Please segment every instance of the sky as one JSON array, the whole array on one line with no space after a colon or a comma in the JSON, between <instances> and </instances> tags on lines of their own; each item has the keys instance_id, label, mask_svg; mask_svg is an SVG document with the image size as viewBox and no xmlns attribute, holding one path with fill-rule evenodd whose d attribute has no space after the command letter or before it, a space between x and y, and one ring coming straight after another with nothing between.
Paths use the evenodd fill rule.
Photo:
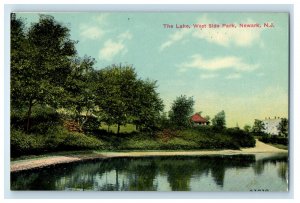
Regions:
<instances>
[{"instance_id":1,"label":"sky","mask_svg":"<svg viewBox=\"0 0 300 203\"><path fill-rule=\"evenodd\" d=\"M76 45L79 56L87 55L96 59L95 68L100 69L113 64L132 65L140 78L156 80L158 86L157 90L164 102L166 112L168 112L172 103L178 96L183 95L195 98L194 112L202 112L203 116L209 115L212 119L218 112L225 110L227 127L252 125L255 119L263 119L270 117L288 117L289 51L289 18L287 13L221 13L181 12L176 13L168 12L142 13L136 12L72 13L46 13L53 16L58 21L70 29L71 39L78 41ZM28 26L33 22L37 22L39 18L39 13L20 13L16 16L23 18ZM201 25L202 29L194 28L194 24ZM174 28L167 28L165 24L172 25ZM251 25L261 27L246 27ZM241 28L240 24L247 25Z\"/></svg>"}]
</instances>

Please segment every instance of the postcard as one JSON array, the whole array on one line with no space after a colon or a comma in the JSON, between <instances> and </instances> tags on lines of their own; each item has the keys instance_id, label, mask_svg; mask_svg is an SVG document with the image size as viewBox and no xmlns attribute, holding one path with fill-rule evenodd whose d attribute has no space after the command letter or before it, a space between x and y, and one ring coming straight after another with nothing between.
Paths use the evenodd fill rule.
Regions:
<instances>
[{"instance_id":1,"label":"postcard","mask_svg":"<svg viewBox=\"0 0 300 203\"><path fill-rule=\"evenodd\" d=\"M184 191L209 192L287 192L289 188L289 113L289 13L271 12L250 13L245 12L40 12L11 12L10 47L11 96L10 129L11 175L10 190L15 191Z\"/></svg>"}]
</instances>

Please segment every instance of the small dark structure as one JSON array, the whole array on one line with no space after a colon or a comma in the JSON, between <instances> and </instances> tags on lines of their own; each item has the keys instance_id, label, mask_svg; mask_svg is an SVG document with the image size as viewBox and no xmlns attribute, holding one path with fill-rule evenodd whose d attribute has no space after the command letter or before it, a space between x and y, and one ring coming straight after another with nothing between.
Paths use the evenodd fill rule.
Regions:
<instances>
[{"instance_id":1,"label":"small dark structure","mask_svg":"<svg viewBox=\"0 0 300 203\"><path fill-rule=\"evenodd\" d=\"M198 125L207 125L210 123L198 113L196 113L192 116L191 117L191 121L195 126Z\"/></svg>"}]
</instances>

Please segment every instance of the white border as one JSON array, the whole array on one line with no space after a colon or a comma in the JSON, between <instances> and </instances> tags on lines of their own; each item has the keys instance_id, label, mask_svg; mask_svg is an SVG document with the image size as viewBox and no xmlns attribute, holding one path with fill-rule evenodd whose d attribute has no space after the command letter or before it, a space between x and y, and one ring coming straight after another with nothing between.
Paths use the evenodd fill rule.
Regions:
<instances>
[{"instance_id":1,"label":"white border","mask_svg":"<svg viewBox=\"0 0 300 203\"><path fill-rule=\"evenodd\" d=\"M294 53L299 53L299 40L294 39L294 25L299 35L299 25L294 23L294 19L299 19L299 4L297 9L296 1L263 1L265 0L258 1L254 0L245 2L257 3L255 4L234 5L222 4L224 2L212 0L206 3L216 4L214 5L153 5L153 3L159 3L155 0L150 1L146 1L152 5L130 5L126 4L120 5L112 5L123 2L114 0L108 1L109 5L87 5L87 3L98 3L90 0L85 0L83 5L60 5L63 3L74 3L70 1L56 0L50 1L57 5L33 5L30 3L40 3L40 1L31 0L22 5L5 5L2 9L4 16L4 23L2 27L5 31L5 39L1 32L1 44L5 44L5 54L1 54L1 57L4 56L4 69L0 69L0 81L4 81L4 86L1 85L1 95L4 100L1 99L0 113L4 111L5 115L1 114L0 121L1 125L0 129L6 129L2 134L4 137L4 159L5 173L1 171L4 175L4 189L3 198L58 198L62 199L69 198L74 198L78 199L87 198L119 198L123 199L130 198L174 198L178 199L199 198L216 198L214 199L232 198L292 198L296 199L295 187L293 183L295 178L293 169L297 171L296 158L294 161L294 144L298 139L299 130L294 127L293 123L298 123L299 117L295 112L299 112L299 107L293 105L299 103L299 94L295 94L299 88L299 83L294 77L299 75L299 71L292 67L297 67L297 61L293 59ZM290 148L292 164L290 174L290 180L291 184L289 193L233 193L225 192L221 193L185 192L122 192L87 192L83 193L65 192L10 192L9 187L9 97L9 13L12 11L100 11L98 10L113 11L256 11L281 11L290 12L291 28L290 38L291 42L290 53L291 60L290 85L290 117L292 121L290 127L291 133L297 135L291 139L291 144ZM4 0L4 3L22 3L24 2L14 0L8 1ZM294 5L274 5L281 3L291 3ZM195 3L195 1L186 0L183 3ZM139 3L135 1L127 1L127 3ZM183 4L176 0L172 3ZM232 1L229 3L242 3L237 1ZM273 5L266 5L266 3L273 3Z\"/></svg>"}]
</instances>

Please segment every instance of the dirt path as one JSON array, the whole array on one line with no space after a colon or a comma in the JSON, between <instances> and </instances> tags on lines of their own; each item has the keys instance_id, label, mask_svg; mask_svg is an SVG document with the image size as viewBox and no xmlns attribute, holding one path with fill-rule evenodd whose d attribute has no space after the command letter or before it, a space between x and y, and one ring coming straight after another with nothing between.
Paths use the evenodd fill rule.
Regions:
<instances>
[{"instance_id":1,"label":"dirt path","mask_svg":"<svg viewBox=\"0 0 300 203\"><path fill-rule=\"evenodd\" d=\"M240 150L209 150L187 151L152 151L130 152L97 152L89 154L72 154L64 156L61 155L57 156L49 156L15 161L11 161L11 167L10 165L11 172L13 172L35 168L39 168L43 167L62 163L66 163L84 160L99 158L122 157L129 157L152 156L160 156L189 155L217 155L222 154L226 155L235 154L241 154L264 153L276 153L289 152L286 150L279 149L256 140L256 147L252 148L243 148Z\"/></svg>"}]
</instances>

